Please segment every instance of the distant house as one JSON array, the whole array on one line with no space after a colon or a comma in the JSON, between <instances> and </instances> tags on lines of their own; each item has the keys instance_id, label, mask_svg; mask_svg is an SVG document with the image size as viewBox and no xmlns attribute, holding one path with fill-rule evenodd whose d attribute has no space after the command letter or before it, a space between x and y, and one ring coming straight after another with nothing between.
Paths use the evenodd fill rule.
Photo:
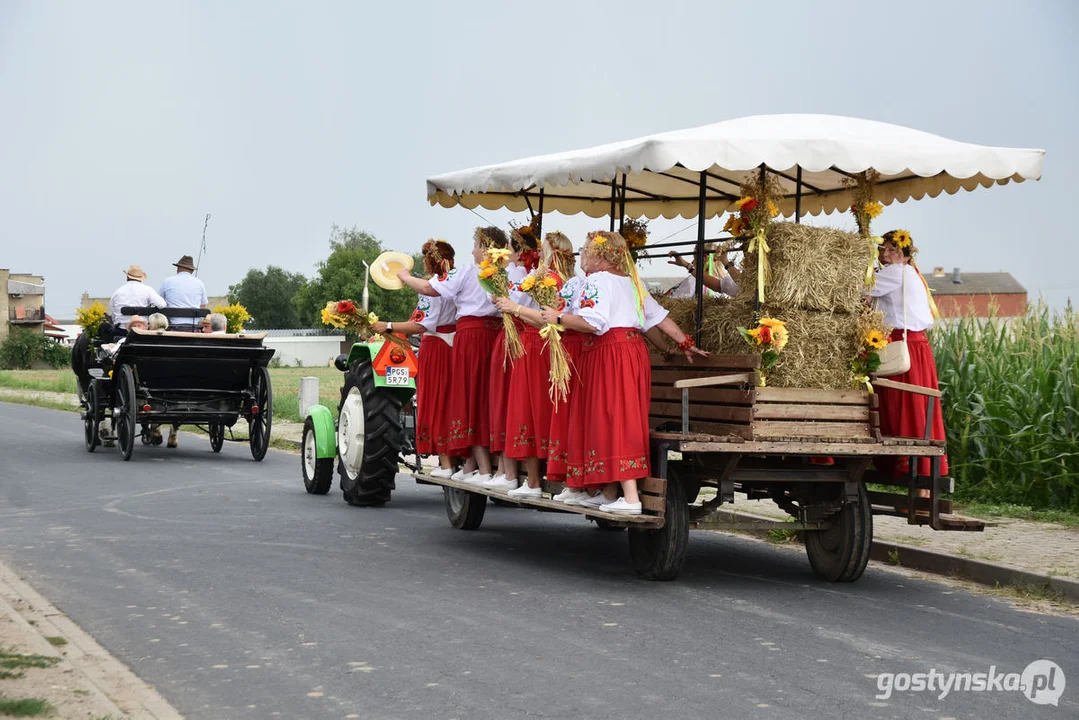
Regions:
<instances>
[{"instance_id":1,"label":"distant house","mask_svg":"<svg viewBox=\"0 0 1079 720\"><path fill-rule=\"evenodd\" d=\"M45 285L43 276L20 273L13 273L6 269L0 269L0 342L6 340L10 333L11 327L22 327L39 333L43 332L46 321L44 305Z\"/></svg>"},{"instance_id":2,"label":"distant house","mask_svg":"<svg viewBox=\"0 0 1079 720\"><path fill-rule=\"evenodd\" d=\"M946 273L942 267L935 267L932 273L925 274L925 278L943 318L965 316L988 317L992 305L996 315L1002 317L1012 317L1021 315L1026 311L1027 291L1009 272L993 272L965 273L956 268L950 273Z\"/></svg>"}]
</instances>

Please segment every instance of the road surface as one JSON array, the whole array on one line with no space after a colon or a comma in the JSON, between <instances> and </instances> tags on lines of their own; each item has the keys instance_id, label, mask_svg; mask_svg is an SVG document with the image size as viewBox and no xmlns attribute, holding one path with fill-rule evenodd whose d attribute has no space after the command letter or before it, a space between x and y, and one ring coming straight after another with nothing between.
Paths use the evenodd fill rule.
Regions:
<instances>
[{"instance_id":1,"label":"road surface","mask_svg":"<svg viewBox=\"0 0 1079 720\"><path fill-rule=\"evenodd\" d=\"M603 532L581 519L491 506L479 531L453 530L446 521L441 490L399 477L394 502L382 509L350 509L335 490L326 498L305 495L297 456L272 450L261 464L252 461L246 446L230 444L214 456L206 439L183 435L179 450L138 446L128 464L113 450L84 451L79 420L74 414L0 403L0 557L190 718L491 718L1071 718L1079 716L1079 620L1018 611L1003 601L871 566L856 585L830 585L814 579L804 554L735 536L694 532L685 569L676 583L652 583L636 579L629 567L625 532ZM1071 681L1057 706L1035 704L1016 691L901 692L879 699L880 673L1022 672L1029 662L1052 659Z\"/></svg>"}]
</instances>

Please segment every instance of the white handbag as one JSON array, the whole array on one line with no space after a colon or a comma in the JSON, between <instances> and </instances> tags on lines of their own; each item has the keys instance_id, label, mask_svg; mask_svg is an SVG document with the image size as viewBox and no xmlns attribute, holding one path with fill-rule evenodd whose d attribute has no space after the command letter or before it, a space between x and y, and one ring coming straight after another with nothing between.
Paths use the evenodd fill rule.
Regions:
<instances>
[{"instance_id":1,"label":"white handbag","mask_svg":"<svg viewBox=\"0 0 1079 720\"><path fill-rule=\"evenodd\" d=\"M880 367L872 374L879 377L888 377L903 374L910 370L911 363L907 339L907 311L905 286L906 272L905 264L902 269L901 287L903 308L903 339L899 341L892 341L877 353L880 359Z\"/></svg>"}]
</instances>

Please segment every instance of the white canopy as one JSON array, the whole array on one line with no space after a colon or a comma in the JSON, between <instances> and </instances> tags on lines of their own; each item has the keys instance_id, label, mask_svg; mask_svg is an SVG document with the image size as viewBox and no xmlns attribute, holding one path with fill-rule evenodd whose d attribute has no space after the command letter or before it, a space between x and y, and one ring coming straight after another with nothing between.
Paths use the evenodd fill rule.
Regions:
<instances>
[{"instance_id":1,"label":"white canopy","mask_svg":"<svg viewBox=\"0 0 1079 720\"><path fill-rule=\"evenodd\" d=\"M434 176L427 180L427 195L432 205L524 211L529 203L536 209L542 187L544 210L600 217L611 214L614 193L621 203L623 183L626 214L633 217L697 217L701 171L706 172L706 218L727 212L739 196L739 186L763 165L782 183L786 198L779 205L782 215L795 213L798 175L801 171L801 213L816 215L850 208L849 178L871 168L880 174L874 196L886 204L959 191L1040 178L1044 150L991 147L958 142L916 130L874 121L827 115L792 114L749 117L575 151L546 155Z\"/></svg>"}]
</instances>

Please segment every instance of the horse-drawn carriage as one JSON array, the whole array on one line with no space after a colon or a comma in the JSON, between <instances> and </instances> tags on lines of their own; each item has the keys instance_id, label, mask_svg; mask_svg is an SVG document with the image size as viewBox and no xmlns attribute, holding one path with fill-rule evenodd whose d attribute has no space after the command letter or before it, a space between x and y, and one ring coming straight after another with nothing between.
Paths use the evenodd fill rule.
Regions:
<instances>
[{"instance_id":1,"label":"horse-drawn carriage","mask_svg":"<svg viewBox=\"0 0 1079 720\"><path fill-rule=\"evenodd\" d=\"M220 452L227 432L242 419L248 422L248 438L253 459L262 460L269 446L272 421L272 386L267 366L275 351L263 346L263 333L201 334L188 332L131 330L116 347L107 349L101 338L87 342L82 360L76 364L87 450L92 453L104 442L117 441L123 460L130 460L137 437L145 444L155 443L155 427L185 424L199 426L208 432L213 452ZM206 310L136 308L124 307L124 314L162 312L173 318L206 315Z\"/></svg>"}]
</instances>

